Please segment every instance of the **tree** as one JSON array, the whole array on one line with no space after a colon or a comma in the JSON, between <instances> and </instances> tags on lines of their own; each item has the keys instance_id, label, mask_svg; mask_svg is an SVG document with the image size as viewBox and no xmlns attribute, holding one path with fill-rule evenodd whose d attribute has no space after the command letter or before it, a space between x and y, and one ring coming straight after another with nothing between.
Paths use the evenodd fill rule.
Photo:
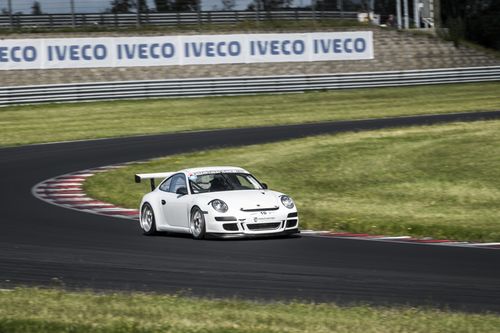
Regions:
<instances>
[{"instance_id":1,"label":"tree","mask_svg":"<svg viewBox=\"0 0 500 333\"><path fill-rule=\"evenodd\" d=\"M235 4L235 0L221 0L223 8L223 10L228 11L233 10L234 7L236 3Z\"/></svg>"},{"instance_id":2,"label":"tree","mask_svg":"<svg viewBox=\"0 0 500 333\"><path fill-rule=\"evenodd\" d=\"M279 9L285 8L289 8L293 0L261 0L261 3L265 11L269 11Z\"/></svg>"},{"instance_id":3,"label":"tree","mask_svg":"<svg viewBox=\"0 0 500 333\"><path fill-rule=\"evenodd\" d=\"M340 10L339 5L339 0L324 0L321 2L317 2L316 5L316 9L319 10L328 10L335 11ZM361 5L359 0L358 1L346 0L342 0L341 2L342 10L345 11L356 11L361 10ZM379 2L381 0L377 0L375 3Z\"/></svg>"},{"instance_id":4,"label":"tree","mask_svg":"<svg viewBox=\"0 0 500 333\"><path fill-rule=\"evenodd\" d=\"M292 4L293 0L254 0L253 2L249 3L246 10L253 11L257 9L263 10L265 11L269 11L286 8L290 8L291 4Z\"/></svg>"},{"instance_id":5,"label":"tree","mask_svg":"<svg viewBox=\"0 0 500 333\"><path fill-rule=\"evenodd\" d=\"M31 10L32 15L41 15L42 13L41 6L39 2L37 1L35 1L32 6L31 8L32 12Z\"/></svg>"},{"instance_id":6,"label":"tree","mask_svg":"<svg viewBox=\"0 0 500 333\"><path fill-rule=\"evenodd\" d=\"M143 13L148 12L149 12L149 8L146 0L113 0L111 3L111 8L106 9L106 12L115 13L129 13L135 10L139 7L139 12Z\"/></svg>"},{"instance_id":7,"label":"tree","mask_svg":"<svg viewBox=\"0 0 500 333\"><path fill-rule=\"evenodd\" d=\"M108 11L112 13L130 13L132 8L134 7L132 2L130 1L132 0L113 0L111 3L111 7Z\"/></svg>"},{"instance_id":8,"label":"tree","mask_svg":"<svg viewBox=\"0 0 500 333\"><path fill-rule=\"evenodd\" d=\"M170 0L155 0L155 5L157 13L158 12L165 12L172 11L173 9L172 1Z\"/></svg>"},{"instance_id":9,"label":"tree","mask_svg":"<svg viewBox=\"0 0 500 333\"><path fill-rule=\"evenodd\" d=\"M145 13L149 12L149 8L147 2L147 0L138 0L139 6L139 10L141 13ZM137 9L137 4L135 6Z\"/></svg>"},{"instance_id":10,"label":"tree","mask_svg":"<svg viewBox=\"0 0 500 333\"><path fill-rule=\"evenodd\" d=\"M179 11L195 11L197 8L198 4L198 0L155 0L156 9L158 12Z\"/></svg>"},{"instance_id":11,"label":"tree","mask_svg":"<svg viewBox=\"0 0 500 333\"><path fill-rule=\"evenodd\" d=\"M375 2L375 13L383 15L391 15L391 14L395 15L396 7L396 0L378 0L376 1Z\"/></svg>"},{"instance_id":12,"label":"tree","mask_svg":"<svg viewBox=\"0 0 500 333\"><path fill-rule=\"evenodd\" d=\"M246 10L249 11L255 11L257 8L257 3L255 1L251 1L253 2L250 2L247 6Z\"/></svg>"},{"instance_id":13,"label":"tree","mask_svg":"<svg viewBox=\"0 0 500 333\"><path fill-rule=\"evenodd\" d=\"M460 39L465 38L479 43L487 47L500 50L500 20L497 18L500 17L500 2L497 0L441 0L441 17L443 26L448 28L452 39L456 42Z\"/></svg>"}]
</instances>

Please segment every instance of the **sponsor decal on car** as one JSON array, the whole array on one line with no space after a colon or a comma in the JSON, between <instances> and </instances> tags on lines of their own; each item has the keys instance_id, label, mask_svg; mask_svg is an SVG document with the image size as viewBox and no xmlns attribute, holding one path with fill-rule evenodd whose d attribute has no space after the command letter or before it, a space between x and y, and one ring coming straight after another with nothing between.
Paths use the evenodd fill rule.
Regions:
<instances>
[{"instance_id":1,"label":"sponsor decal on car","mask_svg":"<svg viewBox=\"0 0 500 333\"><path fill-rule=\"evenodd\" d=\"M190 175L197 176L210 174L227 173L245 173L241 171L243 170L234 170L228 169L230 170L226 170L220 169L222 170L215 170L199 171L191 173L190 174Z\"/></svg>"}]
</instances>

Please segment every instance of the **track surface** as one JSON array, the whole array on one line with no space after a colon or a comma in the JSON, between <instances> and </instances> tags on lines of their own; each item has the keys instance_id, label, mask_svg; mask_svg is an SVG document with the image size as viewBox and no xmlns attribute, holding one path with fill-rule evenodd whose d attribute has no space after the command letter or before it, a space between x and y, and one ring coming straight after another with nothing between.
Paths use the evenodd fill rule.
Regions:
<instances>
[{"instance_id":1,"label":"track surface","mask_svg":"<svg viewBox=\"0 0 500 333\"><path fill-rule=\"evenodd\" d=\"M125 220L82 213L47 204L32 196L31 189L39 181L72 171L193 150L233 145L244 145L341 131L364 130L396 126L419 125L450 121L500 118L500 112L356 121L176 134L29 146L0 149L0 209L0 286L11 287L19 284L57 286L111 290L135 290L169 292L184 292L191 295L222 297L235 296L253 299L299 299L345 303L360 302L379 304L426 304L470 311L500 311L500 251L407 244L394 244L351 240L304 237L285 239L230 241L195 241L187 237L158 236L143 237L136 224Z\"/></svg>"}]
</instances>

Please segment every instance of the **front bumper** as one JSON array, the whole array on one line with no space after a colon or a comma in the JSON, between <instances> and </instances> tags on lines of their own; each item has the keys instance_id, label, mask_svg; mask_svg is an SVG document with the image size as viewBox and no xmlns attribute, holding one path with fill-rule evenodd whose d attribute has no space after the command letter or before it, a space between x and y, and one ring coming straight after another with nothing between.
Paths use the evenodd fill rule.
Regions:
<instances>
[{"instance_id":1,"label":"front bumper","mask_svg":"<svg viewBox=\"0 0 500 333\"><path fill-rule=\"evenodd\" d=\"M233 239L242 238L259 238L278 237L289 236L297 234L300 234L300 230L298 228L294 229L291 229L279 232L267 233L252 234L244 233L207 233L207 238Z\"/></svg>"},{"instance_id":2,"label":"front bumper","mask_svg":"<svg viewBox=\"0 0 500 333\"><path fill-rule=\"evenodd\" d=\"M212 215L207 212L206 219L207 234L220 235L224 235L224 237L237 237L277 235L298 233L299 223L298 214L296 210L280 209L275 211L266 211L238 212L238 214L232 214L229 212L226 214L220 214Z\"/></svg>"}]
</instances>

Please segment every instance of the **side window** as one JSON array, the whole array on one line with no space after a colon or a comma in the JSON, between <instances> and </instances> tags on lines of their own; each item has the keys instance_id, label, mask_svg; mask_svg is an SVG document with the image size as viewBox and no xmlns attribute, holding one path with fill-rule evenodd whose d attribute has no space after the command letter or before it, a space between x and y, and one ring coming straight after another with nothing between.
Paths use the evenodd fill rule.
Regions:
<instances>
[{"instance_id":1,"label":"side window","mask_svg":"<svg viewBox=\"0 0 500 333\"><path fill-rule=\"evenodd\" d=\"M159 189L162 191L168 192L169 190L170 185L172 180L174 177L171 177L168 179L160 185Z\"/></svg>"},{"instance_id":2,"label":"side window","mask_svg":"<svg viewBox=\"0 0 500 333\"><path fill-rule=\"evenodd\" d=\"M181 188L182 187L187 187L186 183L185 176L184 174L177 174L172 177L172 180L170 184L169 191L169 192L176 193L177 189Z\"/></svg>"}]
</instances>

